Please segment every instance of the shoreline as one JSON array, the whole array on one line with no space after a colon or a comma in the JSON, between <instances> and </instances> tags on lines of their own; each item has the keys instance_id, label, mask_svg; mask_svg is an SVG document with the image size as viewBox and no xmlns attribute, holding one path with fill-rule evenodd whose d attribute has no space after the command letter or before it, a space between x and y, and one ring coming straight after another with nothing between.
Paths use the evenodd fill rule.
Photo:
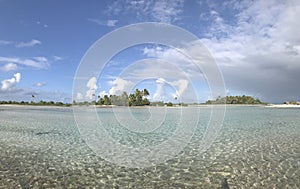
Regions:
<instances>
[{"instance_id":1,"label":"shoreline","mask_svg":"<svg viewBox=\"0 0 300 189\"><path fill-rule=\"evenodd\" d=\"M9 104L0 104L0 107L17 107L21 108L25 107L36 108L178 108L197 107L206 107L221 106L236 107L240 106L249 107L261 107L268 106L270 105L256 104L212 104L203 104L182 106L177 105L169 106L127 106L107 105L86 105L78 106L80 105L66 106L61 106L37 105L29 105Z\"/></svg>"},{"instance_id":2,"label":"shoreline","mask_svg":"<svg viewBox=\"0 0 300 189\"><path fill-rule=\"evenodd\" d=\"M271 105L267 105L266 107L271 108L300 108L300 105L285 104L269 104Z\"/></svg>"},{"instance_id":3,"label":"shoreline","mask_svg":"<svg viewBox=\"0 0 300 189\"><path fill-rule=\"evenodd\" d=\"M129 106L131 107L126 106L106 105L98 105L80 106L76 105L72 106L57 106L37 105L28 105L8 104L0 104L0 107L4 107L23 108L27 108L25 107L40 109L38 108L53 109L60 109L79 108L128 108L176 108L201 107L203 108L217 106L236 107L256 107L275 108L300 108L300 105L277 104L266 104L268 105L262 104L200 104L196 105L180 106Z\"/></svg>"},{"instance_id":4,"label":"shoreline","mask_svg":"<svg viewBox=\"0 0 300 189\"><path fill-rule=\"evenodd\" d=\"M40 108L51 109L51 108L56 109L66 109L71 107L63 106L55 106L39 105L26 105L10 104L0 104L0 108L3 107L21 108L26 108L26 107L30 108L34 108L38 109Z\"/></svg>"}]
</instances>

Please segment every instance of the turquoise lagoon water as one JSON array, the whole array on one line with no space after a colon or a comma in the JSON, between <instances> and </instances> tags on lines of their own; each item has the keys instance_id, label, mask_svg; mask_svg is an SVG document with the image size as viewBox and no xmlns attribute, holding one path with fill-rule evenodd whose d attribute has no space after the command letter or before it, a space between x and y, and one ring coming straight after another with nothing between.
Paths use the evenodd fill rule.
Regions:
<instances>
[{"instance_id":1,"label":"turquoise lagoon water","mask_svg":"<svg viewBox=\"0 0 300 189\"><path fill-rule=\"evenodd\" d=\"M151 115L148 108L134 108L130 109L132 117L139 121L144 121L156 115L165 115L162 121L152 122L154 129L149 132L134 132L119 123L131 124L124 108L113 109L107 108L100 108L96 110L102 126L113 140L132 149L156 146L172 138L181 119L181 115L185 116L185 121L181 122L187 131L182 130L182 132L193 136L180 139L188 140L185 147L176 152L174 157L169 157L168 160L141 168L117 164L116 160L130 159L130 154L111 154L105 157L91 149L82 138L75 122L72 108L15 107L9 106L0 106L0 188L81 188L85 187L106 188L220 188L223 180L226 177L230 188L300 188L300 108L286 109L259 107L227 107L223 126L213 144L204 152L198 149L207 126L211 112L211 107L200 107L199 121L195 127L191 127L190 117L197 112L195 107L186 107L187 114L182 114L181 108L154 108ZM81 130L91 126L94 115L90 109L82 109L81 116L86 120L85 124L80 126ZM136 159L144 157L133 157Z\"/></svg>"}]
</instances>

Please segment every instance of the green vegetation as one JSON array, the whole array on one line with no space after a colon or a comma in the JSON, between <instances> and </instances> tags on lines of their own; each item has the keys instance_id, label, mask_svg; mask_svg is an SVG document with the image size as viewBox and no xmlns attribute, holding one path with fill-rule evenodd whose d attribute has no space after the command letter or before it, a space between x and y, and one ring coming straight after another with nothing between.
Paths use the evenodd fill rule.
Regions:
<instances>
[{"instance_id":1,"label":"green vegetation","mask_svg":"<svg viewBox=\"0 0 300 189\"><path fill-rule=\"evenodd\" d=\"M63 106L68 107L72 105L73 104L68 103L58 102L48 101L50 102L42 101L42 100L38 102L30 101L32 102L22 101L21 102L15 101L0 101L0 106L1 104L16 105L27 105L44 106Z\"/></svg>"},{"instance_id":2,"label":"green vegetation","mask_svg":"<svg viewBox=\"0 0 300 189\"><path fill-rule=\"evenodd\" d=\"M128 95L125 91L120 95L105 95L102 97L98 96L98 99L90 102L89 101L79 102L73 101L73 103L68 103L49 101L44 101L42 100L38 102L34 102L35 95L32 95L32 102L23 101L19 102L15 101L0 101L0 105L2 104L21 105L25 105L48 106L61 106L68 107L74 105L84 106L95 105L104 105L127 106L166 106L170 107L175 106L189 106L183 103L174 104L171 102L164 103L163 101L151 102L146 97L150 95L147 89L140 90L136 89L134 93ZM205 104L268 104L256 98L256 99L250 96L233 96L219 97L215 100L208 100ZM300 104L299 102L293 101L285 102L285 104ZM196 104L198 103L193 103Z\"/></svg>"},{"instance_id":3,"label":"green vegetation","mask_svg":"<svg viewBox=\"0 0 300 189\"><path fill-rule=\"evenodd\" d=\"M162 101L157 101L156 102L152 102L151 101L150 106L163 106L166 104Z\"/></svg>"},{"instance_id":4,"label":"green vegetation","mask_svg":"<svg viewBox=\"0 0 300 189\"><path fill-rule=\"evenodd\" d=\"M166 106L170 107L173 106L173 103L169 102L165 104L167 105Z\"/></svg>"},{"instance_id":5,"label":"green vegetation","mask_svg":"<svg viewBox=\"0 0 300 189\"><path fill-rule=\"evenodd\" d=\"M256 98L256 99L250 96L246 96L245 95L241 96L232 96L220 97L215 100L209 100L204 104L268 104L260 100Z\"/></svg>"},{"instance_id":6,"label":"green vegetation","mask_svg":"<svg viewBox=\"0 0 300 189\"><path fill-rule=\"evenodd\" d=\"M289 102L284 102L284 104L293 105L300 105L300 102L296 101L287 101Z\"/></svg>"},{"instance_id":7,"label":"green vegetation","mask_svg":"<svg viewBox=\"0 0 300 189\"><path fill-rule=\"evenodd\" d=\"M136 88L135 93L129 95L125 92L118 96L116 95L109 95L111 96L106 95L105 94L103 98L99 96L98 97L98 101L93 103L96 105L107 105L126 106L141 106L150 105L150 101L145 97L149 95L149 93L147 89L141 90L137 89Z\"/></svg>"}]
</instances>

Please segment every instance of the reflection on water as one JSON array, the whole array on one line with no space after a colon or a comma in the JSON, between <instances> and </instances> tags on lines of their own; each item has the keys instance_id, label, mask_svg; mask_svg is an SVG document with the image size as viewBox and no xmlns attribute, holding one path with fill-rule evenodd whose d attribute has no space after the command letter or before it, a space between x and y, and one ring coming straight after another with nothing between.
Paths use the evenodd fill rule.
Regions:
<instances>
[{"instance_id":1,"label":"reflection on water","mask_svg":"<svg viewBox=\"0 0 300 189\"><path fill-rule=\"evenodd\" d=\"M205 153L200 153L198 147L208 122L211 109L206 107L201 108L200 122L189 144L175 157L163 163L142 169L121 167L104 160L92 151L81 138L75 124L72 110L67 108L27 108L1 107L0 116L0 188L54 188L58 187L65 188L74 188L82 186L117 188L220 188L225 177L230 188L300 188L299 176L300 172L300 109L278 109L258 107L227 107L226 115L223 127L217 139ZM175 132L179 109L173 108L167 116L165 124L149 133L141 133L133 132L119 125L111 109L97 109L99 117L106 124L105 129L114 139L123 144L134 147L156 145L168 139ZM132 113L142 119L149 119L149 110L134 109ZM165 110L157 108L157 112Z\"/></svg>"}]
</instances>

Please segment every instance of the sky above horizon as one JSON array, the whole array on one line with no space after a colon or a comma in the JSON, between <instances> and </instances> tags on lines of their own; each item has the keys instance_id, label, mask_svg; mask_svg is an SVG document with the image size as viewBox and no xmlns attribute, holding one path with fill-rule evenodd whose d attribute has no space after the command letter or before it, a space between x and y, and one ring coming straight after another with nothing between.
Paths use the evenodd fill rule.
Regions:
<instances>
[{"instance_id":1,"label":"sky above horizon","mask_svg":"<svg viewBox=\"0 0 300 189\"><path fill-rule=\"evenodd\" d=\"M0 100L31 101L34 94L36 100L72 102L73 81L78 67L83 57L90 47L99 39L109 33L121 27L142 22L157 22L170 24L183 28L198 37L201 43L205 45L217 64L223 76L227 95L250 95L272 103L279 103L290 100L300 101L300 30L298 18L300 18L300 1L292 0L283 1L275 0L228 0L224 1L210 0L187 1L177 0L146 1L142 0L132 1L128 0L102 1L47 1L31 0L27 1L7 0L0 0ZM161 100L174 102L175 96L185 96L182 101L193 102L198 95L198 101L203 102L208 99L212 98L209 87L201 73L191 65L187 65L180 54L168 46L148 44L142 44L127 49L119 53L108 62L98 78L89 78L86 87L86 92L75 95L78 100L91 100L93 94L102 96L106 94L118 94L127 88L147 88L150 92L149 98L153 101ZM159 73L157 78L141 79L147 77L149 73ZM173 62L169 64L158 59ZM132 79L133 75L135 80L140 82L136 83ZM187 80L186 75L191 76Z\"/></svg>"}]
</instances>

